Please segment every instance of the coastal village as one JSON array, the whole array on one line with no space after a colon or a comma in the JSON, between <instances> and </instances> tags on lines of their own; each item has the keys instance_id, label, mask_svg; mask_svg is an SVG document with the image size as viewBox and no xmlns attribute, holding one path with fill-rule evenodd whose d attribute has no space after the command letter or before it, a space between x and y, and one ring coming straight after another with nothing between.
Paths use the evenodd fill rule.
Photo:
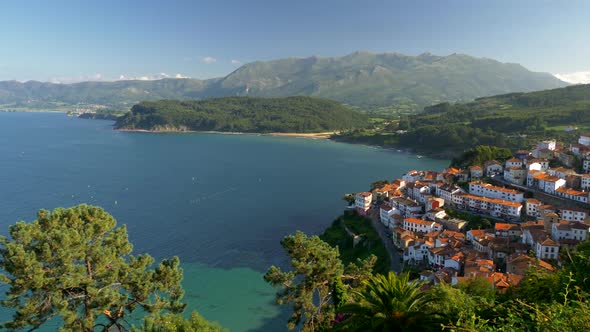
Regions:
<instances>
[{"instance_id":1,"label":"coastal village","mask_svg":"<svg viewBox=\"0 0 590 332\"><path fill-rule=\"evenodd\" d=\"M456 284L472 278L483 278L489 281L492 287L501 292L520 283L527 271L532 268L549 272L555 271L560 267L562 258L579 243L587 240L590 229L590 134L582 134L576 144L560 144L553 140L541 141L530 150L518 150L507 161L490 160L481 165L472 165L464 169L448 168L441 172L426 170L410 170L399 179L379 185L368 192L354 194L354 208L358 214L380 221L387 231L388 238L397 250L404 267L418 270L421 280L436 284L441 282ZM470 225L469 218L485 219L489 227Z\"/></svg>"}]
</instances>

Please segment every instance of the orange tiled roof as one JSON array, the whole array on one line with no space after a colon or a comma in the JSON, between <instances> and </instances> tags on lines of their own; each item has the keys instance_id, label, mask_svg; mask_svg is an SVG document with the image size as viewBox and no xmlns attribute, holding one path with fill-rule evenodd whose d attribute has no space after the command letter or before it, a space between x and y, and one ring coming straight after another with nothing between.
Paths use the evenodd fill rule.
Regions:
<instances>
[{"instance_id":1,"label":"orange tiled roof","mask_svg":"<svg viewBox=\"0 0 590 332\"><path fill-rule=\"evenodd\" d=\"M436 224L441 225L432 221L426 221L421 219L413 218L407 218L403 220L405 221L403 222L413 223L423 225L427 225Z\"/></svg>"},{"instance_id":2,"label":"orange tiled roof","mask_svg":"<svg viewBox=\"0 0 590 332\"><path fill-rule=\"evenodd\" d=\"M498 199L492 198L488 198L486 197L469 194L463 194L460 196L466 197L466 198L475 200L484 201L490 203L498 204L506 206L517 207L522 207L522 204L515 202Z\"/></svg>"},{"instance_id":3,"label":"orange tiled roof","mask_svg":"<svg viewBox=\"0 0 590 332\"><path fill-rule=\"evenodd\" d=\"M548 237L540 244L543 246L559 246L559 244L552 240L552 239Z\"/></svg>"},{"instance_id":4,"label":"orange tiled roof","mask_svg":"<svg viewBox=\"0 0 590 332\"><path fill-rule=\"evenodd\" d=\"M477 229L474 229L470 230L470 231L474 237L481 237L485 236L485 230L479 229L475 230Z\"/></svg>"},{"instance_id":5,"label":"orange tiled roof","mask_svg":"<svg viewBox=\"0 0 590 332\"><path fill-rule=\"evenodd\" d=\"M504 223L496 223L495 226L495 230L507 231L518 228L518 225L514 224Z\"/></svg>"},{"instance_id":6,"label":"orange tiled roof","mask_svg":"<svg viewBox=\"0 0 590 332\"><path fill-rule=\"evenodd\" d=\"M588 196L588 193L586 192L575 190L562 187L555 190L558 192L563 193L567 195L578 196Z\"/></svg>"},{"instance_id":7,"label":"orange tiled roof","mask_svg":"<svg viewBox=\"0 0 590 332\"><path fill-rule=\"evenodd\" d=\"M454 175L458 174L462 172L462 170L455 168L449 168L445 169L446 174L447 173L454 174Z\"/></svg>"},{"instance_id":8,"label":"orange tiled roof","mask_svg":"<svg viewBox=\"0 0 590 332\"><path fill-rule=\"evenodd\" d=\"M488 189L493 190L499 191L507 193L516 194L520 193L519 191L512 189L496 186L495 186L491 184L480 181L472 181L470 184L478 185L484 187Z\"/></svg>"}]
</instances>

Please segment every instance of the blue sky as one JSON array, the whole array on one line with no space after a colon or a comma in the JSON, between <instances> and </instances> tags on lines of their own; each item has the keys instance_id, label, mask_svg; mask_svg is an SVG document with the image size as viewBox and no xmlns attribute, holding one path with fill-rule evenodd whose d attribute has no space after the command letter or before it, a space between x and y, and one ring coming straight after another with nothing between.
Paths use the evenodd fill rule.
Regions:
<instances>
[{"instance_id":1,"label":"blue sky","mask_svg":"<svg viewBox=\"0 0 590 332\"><path fill-rule=\"evenodd\" d=\"M428 52L440 55L461 53L519 63L532 70L559 73L590 72L590 1L504 0L395 1L349 0L308 0L286 1L281 0L139 1L110 0L92 1L19 1L3 0L0 5L0 80L37 80L48 81L111 80L123 77L155 77L161 73L201 78L223 76L238 68L241 63L295 56L329 56L344 55L360 49L376 52L397 52L412 55Z\"/></svg>"}]
</instances>

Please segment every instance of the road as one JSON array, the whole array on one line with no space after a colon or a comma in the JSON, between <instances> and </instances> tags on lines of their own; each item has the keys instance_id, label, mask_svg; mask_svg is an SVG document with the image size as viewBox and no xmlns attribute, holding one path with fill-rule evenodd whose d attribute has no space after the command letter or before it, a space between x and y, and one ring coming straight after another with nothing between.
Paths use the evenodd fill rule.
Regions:
<instances>
[{"instance_id":1,"label":"road","mask_svg":"<svg viewBox=\"0 0 590 332\"><path fill-rule=\"evenodd\" d=\"M588 204L571 200L561 197L548 194L540 190L522 185L519 185L506 181L500 175L492 177L492 180L500 184L516 189L524 191L532 192L535 198L539 199L548 203L552 204L557 207L564 206L576 206L584 209L588 209L589 205Z\"/></svg>"},{"instance_id":2,"label":"road","mask_svg":"<svg viewBox=\"0 0 590 332\"><path fill-rule=\"evenodd\" d=\"M402 271L401 256L397 249L394 245L391 237L388 233L386 228L380 221L378 208L376 212L374 208L370 215L373 227L377 232L381 238L390 257L391 265L390 269L398 274Z\"/></svg>"}]
</instances>

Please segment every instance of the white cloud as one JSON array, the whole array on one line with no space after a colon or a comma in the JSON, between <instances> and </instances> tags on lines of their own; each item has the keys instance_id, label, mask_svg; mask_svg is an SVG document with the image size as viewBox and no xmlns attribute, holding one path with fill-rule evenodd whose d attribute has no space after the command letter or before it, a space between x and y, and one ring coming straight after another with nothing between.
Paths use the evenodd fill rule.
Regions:
<instances>
[{"instance_id":1,"label":"white cloud","mask_svg":"<svg viewBox=\"0 0 590 332\"><path fill-rule=\"evenodd\" d=\"M563 81L574 84L586 84L590 83L590 71L580 71L582 72L577 72L565 74L554 74L554 76Z\"/></svg>"},{"instance_id":2,"label":"white cloud","mask_svg":"<svg viewBox=\"0 0 590 332\"><path fill-rule=\"evenodd\" d=\"M207 56L208 57L204 57L200 60L204 63L207 64L212 64L218 61L217 60L217 59L213 57Z\"/></svg>"},{"instance_id":3,"label":"white cloud","mask_svg":"<svg viewBox=\"0 0 590 332\"><path fill-rule=\"evenodd\" d=\"M242 63L242 62L238 60L232 59L231 62L231 64L236 65L241 65Z\"/></svg>"},{"instance_id":4,"label":"white cloud","mask_svg":"<svg viewBox=\"0 0 590 332\"><path fill-rule=\"evenodd\" d=\"M49 78L49 82L53 83L64 84L68 84L87 81L103 81L104 77L101 73L94 73L96 74L86 75L82 75L75 77L55 77Z\"/></svg>"},{"instance_id":5,"label":"white cloud","mask_svg":"<svg viewBox=\"0 0 590 332\"><path fill-rule=\"evenodd\" d=\"M182 74L178 73L174 75L170 75L166 73L161 73L157 74L151 75L138 76L134 76L120 75L118 80L141 80L145 81L152 80L157 80L167 78L189 78L189 77Z\"/></svg>"}]
</instances>

